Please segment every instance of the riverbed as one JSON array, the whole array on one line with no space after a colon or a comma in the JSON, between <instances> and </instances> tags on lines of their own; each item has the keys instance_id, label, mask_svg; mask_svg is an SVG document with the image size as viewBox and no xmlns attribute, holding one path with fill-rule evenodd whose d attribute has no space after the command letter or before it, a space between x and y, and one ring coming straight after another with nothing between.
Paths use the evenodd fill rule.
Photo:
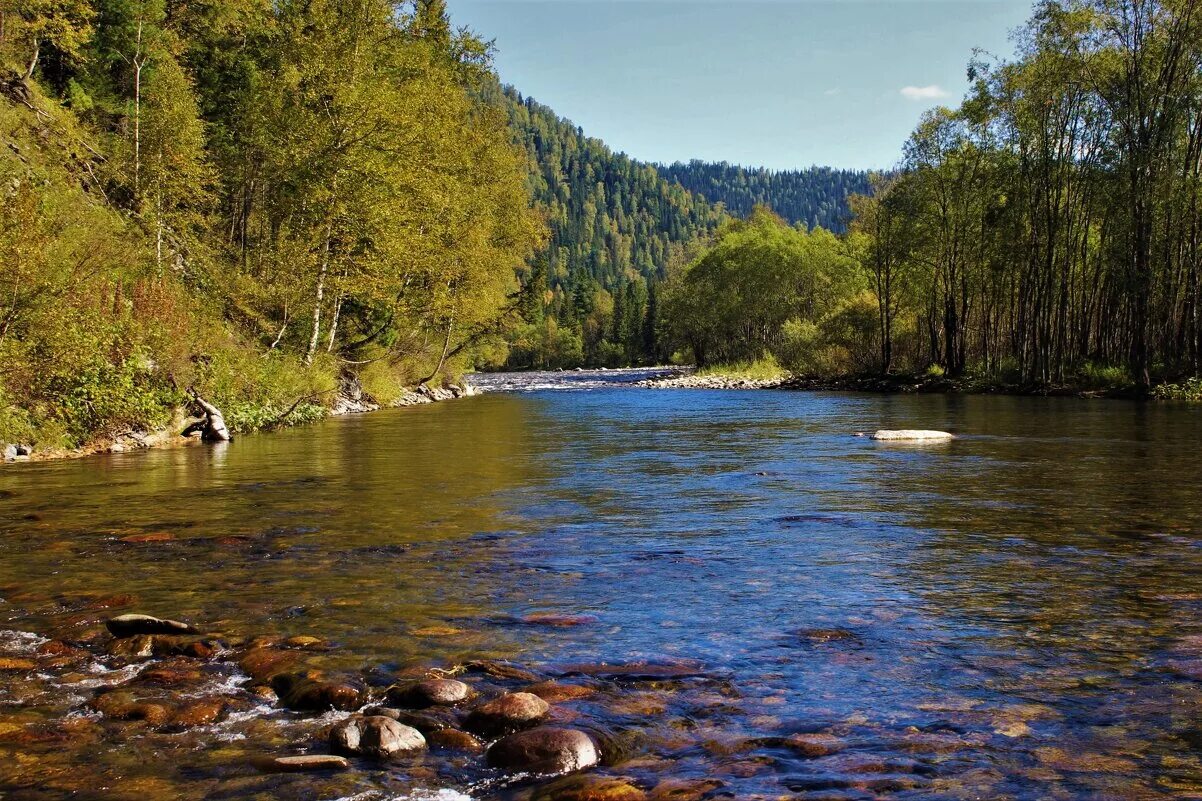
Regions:
<instances>
[{"instance_id":1,"label":"riverbed","mask_svg":"<svg viewBox=\"0 0 1202 801\"><path fill-rule=\"evenodd\" d=\"M646 374L582 373L481 377L481 396L338 419L213 446L0 467L0 658L31 667L0 670L0 794L9 799L109 798L506 799L534 795L546 783L487 768L479 755L432 749L420 757L319 775L262 773L254 763L265 755L325 751L321 731L342 715L293 712L252 691L237 658L256 643L298 652L306 667L359 680L376 694L399 678L485 662L521 668L529 678L478 676L481 695L548 683L585 689L551 704L554 723L584 728L600 741L606 763L593 771L655 798L1169 799L1202 793L1202 413L1192 406L1057 398L649 389L632 385ZM113 656L103 621L126 611L183 619L212 634L221 659L169 660L187 680L148 682L139 674L160 663ZM178 712L187 699L223 699L222 712L202 724L111 719L95 709L96 692L124 684ZM958 434L951 443L877 443L851 435L880 428L941 429Z\"/></svg>"}]
</instances>

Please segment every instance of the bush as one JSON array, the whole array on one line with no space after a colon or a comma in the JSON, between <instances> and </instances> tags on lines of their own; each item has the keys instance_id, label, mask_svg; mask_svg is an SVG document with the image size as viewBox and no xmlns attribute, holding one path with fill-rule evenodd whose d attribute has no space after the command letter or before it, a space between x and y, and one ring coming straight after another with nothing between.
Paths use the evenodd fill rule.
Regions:
<instances>
[{"instance_id":1,"label":"bush","mask_svg":"<svg viewBox=\"0 0 1202 801\"><path fill-rule=\"evenodd\" d=\"M1202 378L1194 377L1180 383L1159 385L1153 389L1153 397L1164 400L1202 401Z\"/></svg>"}]
</instances>

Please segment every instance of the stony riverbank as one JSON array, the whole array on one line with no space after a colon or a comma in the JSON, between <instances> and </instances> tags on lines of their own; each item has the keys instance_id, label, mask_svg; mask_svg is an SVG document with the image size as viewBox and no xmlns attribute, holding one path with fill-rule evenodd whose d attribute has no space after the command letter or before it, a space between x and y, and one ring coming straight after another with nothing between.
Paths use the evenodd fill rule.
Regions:
<instances>
[{"instance_id":1,"label":"stony riverbank","mask_svg":"<svg viewBox=\"0 0 1202 801\"><path fill-rule=\"evenodd\" d=\"M97 439L80 448L72 449L39 449L25 443L0 443L0 464L18 462L69 459L107 453L118 453L150 449L187 447L201 444L200 432L186 433L190 419L183 409L177 409L169 424L159 429L148 431L133 430ZM477 390L467 382L440 387L425 386L405 390L388 404L377 403L356 384L344 384L334 396L328 407L323 407L320 417L367 413L387 408L398 408L457 399L477 394ZM266 428L270 430L291 426L286 417Z\"/></svg>"},{"instance_id":2,"label":"stony riverbank","mask_svg":"<svg viewBox=\"0 0 1202 801\"><path fill-rule=\"evenodd\" d=\"M102 779L82 767L98 752L129 753L160 778L107 778L105 798L208 798L312 796L315 788L352 797L387 773L394 789L441 786L440 790L386 797L461 798L460 787L475 796L542 801L695 801L726 796L733 782L770 771L780 761L829 762L824 786L862 793L920 789L930 781L919 761L850 755L866 721L856 719L838 727L790 726L766 713L739 724L725 720L747 700L725 674L688 659L543 666L474 658L453 664L367 665L355 673L327 668L339 645L314 636L227 636L216 627L104 610L131 606L132 595L72 601L56 637L0 630L0 689L15 702L60 696L60 715L48 718L0 710L0 754L13 747L24 749L0 786L72 794ZM900 729L889 736L902 753L947 754L980 745L954 734ZM858 645L858 634L844 629L805 629L789 635L817 655L826 649L833 658ZM560 630L599 625L595 616L532 613L514 625ZM202 781L195 766L177 772L172 762L191 759L187 748L236 758ZM696 755L724 766L697 776Z\"/></svg>"},{"instance_id":3,"label":"stony riverbank","mask_svg":"<svg viewBox=\"0 0 1202 801\"><path fill-rule=\"evenodd\" d=\"M750 378L736 374L707 373L698 374L689 370L680 370L672 374L636 382L636 386L667 389L773 389L803 391L834 391L921 394L991 394L1053 396L1091 398L1130 398L1135 396L1129 387L1100 389L1069 385L1038 386L1004 382L999 380L971 378L953 379L941 376L907 374L816 377L785 375L768 378Z\"/></svg>"}]
</instances>

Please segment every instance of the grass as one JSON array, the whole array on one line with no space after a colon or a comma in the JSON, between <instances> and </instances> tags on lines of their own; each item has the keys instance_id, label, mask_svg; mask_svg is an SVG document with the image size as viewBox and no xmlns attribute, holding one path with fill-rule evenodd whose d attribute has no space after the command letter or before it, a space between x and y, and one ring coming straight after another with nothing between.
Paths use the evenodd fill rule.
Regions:
<instances>
[{"instance_id":1,"label":"grass","mask_svg":"<svg viewBox=\"0 0 1202 801\"><path fill-rule=\"evenodd\" d=\"M785 378L789 376L789 372L783 368L770 355L754 361L743 361L729 364L715 365L697 370L696 376L716 376L726 378L749 380L772 380Z\"/></svg>"}]
</instances>

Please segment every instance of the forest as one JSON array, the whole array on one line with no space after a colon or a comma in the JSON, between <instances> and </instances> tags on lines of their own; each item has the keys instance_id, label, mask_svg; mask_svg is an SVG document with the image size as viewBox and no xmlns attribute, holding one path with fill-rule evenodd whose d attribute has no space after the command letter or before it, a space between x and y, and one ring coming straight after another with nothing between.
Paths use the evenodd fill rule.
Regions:
<instances>
[{"instance_id":1,"label":"forest","mask_svg":"<svg viewBox=\"0 0 1202 801\"><path fill-rule=\"evenodd\" d=\"M967 66L972 88L959 107L929 110L907 142L898 169L874 177L872 190L853 198L850 230L843 238L789 224L763 210L720 231L716 244L675 278L664 302L666 328L701 364L769 356L794 372L825 374L916 372L1033 389L1058 387L1126 388L1137 394L1196 395L1202 342L1199 203L1202 173L1202 11L1193 0L1047 0L1016 35L1017 56L1007 62L979 52ZM758 302L770 286L784 288L770 303Z\"/></svg>"},{"instance_id":2,"label":"forest","mask_svg":"<svg viewBox=\"0 0 1202 801\"><path fill-rule=\"evenodd\" d=\"M747 217L756 205L766 205L791 224L801 223L811 228L819 227L838 233L844 232L849 221L848 197L854 194L867 194L870 190L869 172L860 170L844 170L818 166L797 170L774 170L692 160L658 167L658 171L665 179L674 182L714 203L721 203L728 213L739 218Z\"/></svg>"},{"instance_id":3,"label":"forest","mask_svg":"<svg viewBox=\"0 0 1202 801\"><path fill-rule=\"evenodd\" d=\"M0 233L0 439L56 447L78 446L94 436L163 426L194 389L222 408L235 431L319 416L348 380L384 404L406 387L437 381L472 363L513 310L518 274L543 240L543 223L528 201L525 162L512 143L504 106L485 99L485 87L495 81L484 42L451 28L441 0L398 6L388 0L166 3L161 0L19 0L0 4L0 132L0 190L5 208Z\"/></svg>"}]
</instances>

